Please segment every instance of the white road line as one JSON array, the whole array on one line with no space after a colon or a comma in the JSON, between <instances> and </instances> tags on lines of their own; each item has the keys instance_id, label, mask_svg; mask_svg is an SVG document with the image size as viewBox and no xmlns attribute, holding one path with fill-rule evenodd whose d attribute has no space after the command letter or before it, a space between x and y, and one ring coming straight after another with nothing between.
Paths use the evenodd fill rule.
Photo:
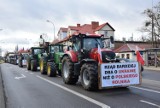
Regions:
<instances>
[{"instance_id":1,"label":"white road line","mask_svg":"<svg viewBox=\"0 0 160 108\"><path fill-rule=\"evenodd\" d=\"M155 106L159 108L160 108L160 106L156 104L143 100L140 100L140 102L146 103L150 105Z\"/></svg>"},{"instance_id":2,"label":"white road line","mask_svg":"<svg viewBox=\"0 0 160 108\"><path fill-rule=\"evenodd\" d=\"M150 89L138 87L134 86L130 86L130 87L142 90L150 92L152 92L160 94L160 91L158 91Z\"/></svg>"},{"instance_id":3,"label":"white road line","mask_svg":"<svg viewBox=\"0 0 160 108\"><path fill-rule=\"evenodd\" d=\"M33 74L35 73L31 73L29 74Z\"/></svg>"},{"instance_id":4,"label":"white road line","mask_svg":"<svg viewBox=\"0 0 160 108\"><path fill-rule=\"evenodd\" d=\"M25 78L27 77L23 74L22 73L20 77L16 77L14 78L19 80L20 79Z\"/></svg>"},{"instance_id":5,"label":"white road line","mask_svg":"<svg viewBox=\"0 0 160 108\"><path fill-rule=\"evenodd\" d=\"M72 90L67 88L63 86L53 82L44 78L40 76L36 76L39 78L45 81L47 81L47 82L60 88L71 93L80 97L84 99L97 105L102 107L103 108L109 108L111 107L107 105L98 101L84 95Z\"/></svg>"}]
</instances>

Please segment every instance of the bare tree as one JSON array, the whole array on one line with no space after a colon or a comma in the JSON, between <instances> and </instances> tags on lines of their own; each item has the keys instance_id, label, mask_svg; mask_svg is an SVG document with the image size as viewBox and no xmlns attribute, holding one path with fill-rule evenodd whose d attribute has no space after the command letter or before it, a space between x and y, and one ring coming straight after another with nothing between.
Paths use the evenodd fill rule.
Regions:
<instances>
[{"instance_id":1,"label":"bare tree","mask_svg":"<svg viewBox=\"0 0 160 108\"><path fill-rule=\"evenodd\" d=\"M142 37L143 42L144 41L148 41L152 42L153 46L153 47L157 47L159 46L158 43L160 43L160 1L158 4L151 9L148 9L144 10L143 14L146 15L147 18L144 23L140 30L142 32L146 35ZM145 36L145 40L144 38Z\"/></svg>"}]
</instances>

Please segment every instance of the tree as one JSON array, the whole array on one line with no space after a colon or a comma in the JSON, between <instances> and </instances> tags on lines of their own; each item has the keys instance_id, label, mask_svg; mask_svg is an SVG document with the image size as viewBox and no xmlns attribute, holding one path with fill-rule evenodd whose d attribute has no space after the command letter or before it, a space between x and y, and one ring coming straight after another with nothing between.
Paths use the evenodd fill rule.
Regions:
<instances>
[{"instance_id":1,"label":"tree","mask_svg":"<svg viewBox=\"0 0 160 108\"><path fill-rule=\"evenodd\" d=\"M142 37L143 41L144 41L149 41L152 42L153 47L156 47L160 46L158 45L160 42L160 1L158 4L151 9L148 9L144 10L143 14L146 15L147 19L145 20L144 24L141 28L140 31L144 33L143 34L147 35L147 38L146 36L143 36ZM144 39L144 37L145 37L145 39L145 40Z\"/></svg>"}]
</instances>

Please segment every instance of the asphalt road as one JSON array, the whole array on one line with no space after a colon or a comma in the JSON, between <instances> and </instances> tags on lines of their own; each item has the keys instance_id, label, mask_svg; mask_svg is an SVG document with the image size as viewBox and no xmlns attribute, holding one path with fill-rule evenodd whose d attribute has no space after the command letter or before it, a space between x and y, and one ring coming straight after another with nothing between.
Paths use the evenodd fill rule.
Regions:
<instances>
[{"instance_id":1,"label":"asphalt road","mask_svg":"<svg viewBox=\"0 0 160 108\"><path fill-rule=\"evenodd\" d=\"M84 90L80 84L74 85L68 85L64 84L62 78L58 77L52 78L40 74L40 72L33 72L29 71L25 68L19 68L18 66L10 64L2 64L1 66L3 81L4 81L5 91L7 99L7 108L110 108L108 107L115 108L160 108L160 72L153 71L149 71L145 70L143 73L143 78L142 85L137 87L132 86L127 88L121 88L102 90L92 92Z\"/></svg>"}]
</instances>

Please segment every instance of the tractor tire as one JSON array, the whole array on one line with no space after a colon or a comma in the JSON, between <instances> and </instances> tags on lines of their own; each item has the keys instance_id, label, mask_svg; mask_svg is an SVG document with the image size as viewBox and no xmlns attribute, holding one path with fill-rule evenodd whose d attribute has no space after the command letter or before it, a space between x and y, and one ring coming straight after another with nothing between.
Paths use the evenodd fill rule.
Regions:
<instances>
[{"instance_id":1,"label":"tractor tire","mask_svg":"<svg viewBox=\"0 0 160 108\"><path fill-rule=\"evenodd\" d=\"M27 70L31 70L31 61L29 57L27 60Z\"/></svg>"},{"instance_id":2,"label":"tractor tire","mask_svg":"<svg viewBox=\"0 0 160 108\"><path fill-rule=\"evenodd\" d=\"M37 61L35 60L31 60L31 71L37 71Z\"/></svg>"},{"instance_id":3,"label":"tractor tire","mask_svg":"<svg viewBox=\"0 0 160 108\"><path fill-rule=\"evenodd\" d=\"M76 84L78 80L78 76L75 76L74 73L74 68L73 63L70 59L69 57L64 57L62 60L62 76L64 83L69 84Z\"/></svg>"},{"instance_id":4,"label":"tractor tire","mask_svg":"<svg viewBox=\"0 0 160 108\"><path fill-rule=\"evenodd\" d=\"M47 69L46 71L47 67L47 60L45 58L41 58L40 63L40 70L41 74L47 74Z\"/></svg>"},{"instance_id":5,"label":"tractor tire","mask_svg":"<svg viewBox=\"0 0 160 108\"><path fill-rule=\"evenodd\" d=\"M56 73L57 75L56 71L57 72L55 63L53 62L48 62L47 65L47 75L50 77L56 77Z\"/></svg>"},{"instance_id":6,"label":"tractor tire","mask_svg":"<svg viewBox=\"0 0 160 108\"><path fill-rule=\"evenodd\" d=\"M80 73L81 81L81 83L84 89L86 90L93 91L98 89L98 66L94 63L92 63L88 64L90 63L86 63L82 65Z\"/></svg>"}]
</instances>

